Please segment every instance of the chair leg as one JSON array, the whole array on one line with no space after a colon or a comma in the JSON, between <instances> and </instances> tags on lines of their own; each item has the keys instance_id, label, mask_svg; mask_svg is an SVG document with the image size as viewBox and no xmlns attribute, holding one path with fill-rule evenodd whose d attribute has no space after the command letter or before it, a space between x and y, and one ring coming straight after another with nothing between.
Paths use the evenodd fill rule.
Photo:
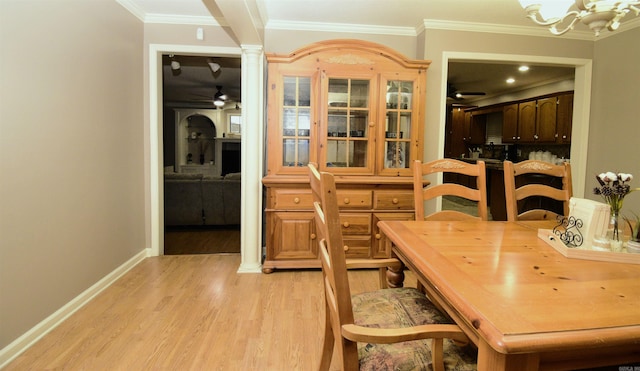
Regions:
<instances>
[{"instance_id":1,"label":"chair leg","mask_svg":"<svg viewBox=\"0 0 640 371\"><path fill-rule=\"evenodd\" d=\"M443 344L443 338L439 338L437 339L431 339L432 367L434 371L444 371Z\"/></svg>"},{"instance_id":2,"label":"chair leg","mask_svg":"<svg viewBox=\"0 0 640 371\"><path fill-rule=\"evenodd\" d=\"M384 289L388 288L387 275L387 267L383 267L379 268L379 280L380 286L378 286L382 289Z\"/></svg>"},{"instance_id":3,"label":"chair leg","mask_svg":"<svg viewBox=\"0 0 640 371\"><path fill-rule=\"evenodd\" d=\"M332 329L330 317L329 308L325 308L325 327L323 345L322 350L321 361L319 367L319 371L328 371L330 368L333 353L334 345L334 337Z\"/></svg>"}]
</instances>

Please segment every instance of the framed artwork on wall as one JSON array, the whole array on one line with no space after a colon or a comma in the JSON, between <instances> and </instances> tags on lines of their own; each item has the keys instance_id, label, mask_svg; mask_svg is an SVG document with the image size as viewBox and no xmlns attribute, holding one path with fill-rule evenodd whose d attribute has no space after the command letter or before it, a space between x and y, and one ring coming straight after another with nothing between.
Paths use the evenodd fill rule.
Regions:
<instances>
[{"instance_id":1,"label":"framed artwork on wall","mask_svg":"<svg viewBox=\"0 0 640 371\"><path fill-rule=\"evenodd\" d=\"M230 135L240 135L241 133L241 114L229 114L228 117L228 131Z\"/></svg>"}]
</instances>

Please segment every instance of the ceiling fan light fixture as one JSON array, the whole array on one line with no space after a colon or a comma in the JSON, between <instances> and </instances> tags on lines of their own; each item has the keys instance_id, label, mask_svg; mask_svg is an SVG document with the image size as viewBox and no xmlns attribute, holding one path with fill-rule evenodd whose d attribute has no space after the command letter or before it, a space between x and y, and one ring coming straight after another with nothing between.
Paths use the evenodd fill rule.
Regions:
<instances>
[{"instance_id":1,"label":"ceiling fan light fixture","mask_svg":"<svg viewBox=\"0 0 640 371\"><path fill-rule=\"evenodd\" d=\"M226 104L225 103L224 101L219 99L215 99L214 102L213 102L216 107L222 107Z\"/></svg>"},{"instance_id":2,"label":"ceiling fan light fixture","mask_svg":"<svg viewBox=\"0 0 640 371\"><path fill-rule=\"evenodd\" d=\"M598 0L519 0L520 4L527 13L527 17L537 24L543 26L548 26L551 33L555 35L562 35L573 29L578 20L588 26L594 33L596 38L604 28L613 31L617 30L620 24L620 20L628 13L633 12L637 17L640 13L640 1Z\"/></svg>"}]
</instances>

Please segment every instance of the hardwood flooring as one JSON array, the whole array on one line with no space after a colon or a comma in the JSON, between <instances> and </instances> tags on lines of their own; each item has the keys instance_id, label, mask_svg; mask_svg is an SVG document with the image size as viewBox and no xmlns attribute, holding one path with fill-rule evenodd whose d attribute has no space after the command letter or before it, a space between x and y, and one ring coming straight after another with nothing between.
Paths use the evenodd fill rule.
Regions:
<instances>
[{"instance_id":1,"label":"hardwood flooring","mask_svg":"<svg viewBox=\"0 0 640 371\"><path fill-rule=\"evenodd\" d=\"M316 370L320 357L324 318L324 303L320 270L277 271L271 274L237 274L241 255L235 254L181 255L154 257L146 259L9 364L4 371L54 369L77 370ZM363 270L349 272L353 293L377 289L377 270ZM406 284L415 283L415 278L408 271Z\"/></svg>"},{"instance_id":2,"label":"hardwood flooring","mask_svg":"<svg viewBox=\"0 0 640 371\"><path fill-rule=\"evenodd\" d=\"M223 227L199 228L200 227L186 228L166 228L164 236L164 255L197 254L234 253L240 253L240 226L225 226Z\"/></svg>"}]
</instances>

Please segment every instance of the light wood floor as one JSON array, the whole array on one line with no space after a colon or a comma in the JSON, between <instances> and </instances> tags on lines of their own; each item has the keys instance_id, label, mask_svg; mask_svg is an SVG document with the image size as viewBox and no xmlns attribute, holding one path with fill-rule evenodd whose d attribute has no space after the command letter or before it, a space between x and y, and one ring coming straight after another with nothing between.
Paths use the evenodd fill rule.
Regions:
<instances>
[{"instance_id":1,"label":"light wood floor","mask_svg":"<svg viewBox=\"0 0 640 371\"><path fill-rule=\"evenodd\" d=\"M64 322L7 366L5 371L55 369L82 370L315 370L319 362L324 321L324 306L320 270L280 271L270 274L236 274L241 259L237 253L212 255L179 255L148 258ZM377 289L377 271L350 271L350 280L354 293ZM408 285L415 284L415 278L408 272L406 281Z\"/></svg>"}]
</instances>

